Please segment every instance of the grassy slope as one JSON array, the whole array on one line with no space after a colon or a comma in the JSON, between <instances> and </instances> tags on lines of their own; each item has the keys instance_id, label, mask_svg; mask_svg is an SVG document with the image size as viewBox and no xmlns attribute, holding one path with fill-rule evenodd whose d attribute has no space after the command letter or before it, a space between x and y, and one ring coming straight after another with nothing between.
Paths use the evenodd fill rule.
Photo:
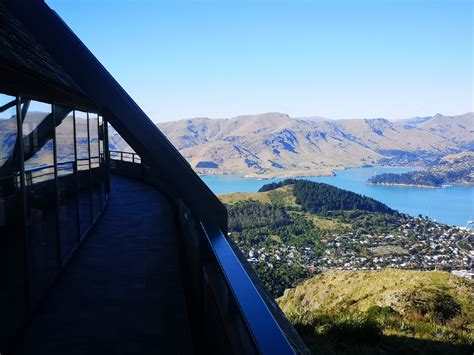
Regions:
<instances>
[{"instance_id":1,"label":"grassy slope","mask_svg":"<svg viewBox=\"0 0 474 355\"><path fill-rule=\"evenodd\" d=\"M313 353L336 353L340 354L361 353L365 354L396 353L471 354L473 350L474 332L474 283L442 271L415 271L386 269L378 271L328 271L305 281L293 289L287 290L283 296L277 300L280 306L299 332ZM424 313L423 308L432 309L433 305L443 308L448 304L457 304L459 308L455 314L443 318L437 313L430 311ZM378 311L374 313L374 306L379 306Z\"/></svg>"},{"instance_id":2,"label":"grassy slope","mask_svg":"<svg viewBox=\"0 0 474 355\"><path fill-rule=\"evenodd\" d=\"M288 207L296 207L300 206L296 204L295 198L292 192L293 186L289 185L274 190L265 192L239 193L223 194L218 196L221 201L226 204L232 204L236 203L240 201L251 200L257 201L263 203L269 203L281 205Z\"/></svg>"},{"instance_id":3,"label":"grassy slope","mask_svg":"<svg viewBox=\"0 0 474 355\"><path fill-rule=\"evenodd\" d=\"M474 320L474 304L473 283L446 272L436 271L420 271L393 269L385 269L376 271L363 270L359 271L345 271L337 270L325 272L303 282L295 288L287 290L283 296L277 300L283 310L288 313L300 307L313 311L336 312L344 310L350 312L366 312L371 305L390 306L398 312L402 314L407 311L407 298L415 290L428 292L434 289L444 290L457 299L467 314Z\"/></svg>"},{"instance_id":4,"label":"grassy slope","mask_svg":"<svg viewBox=\"0 0 474 355\"><path fill-rule=\"evenodd\" d=\"M457 160L460 159L470 158L474 158L474 152L470 151L466 151L459 153L455 154L451 154L446 156L441 159L441 161L445 162L452 163Z\"/></svg>"}]
</instances>

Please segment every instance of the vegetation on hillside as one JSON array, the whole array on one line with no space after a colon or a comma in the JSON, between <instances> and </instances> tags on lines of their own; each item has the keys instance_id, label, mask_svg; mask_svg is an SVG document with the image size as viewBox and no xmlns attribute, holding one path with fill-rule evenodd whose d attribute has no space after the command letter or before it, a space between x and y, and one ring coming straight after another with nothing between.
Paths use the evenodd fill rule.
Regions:
<instances>
[{"instance_id":1,"label":"vegetation on hillside","mask_svg":"<svg viewBox=\"0 0 474 355\"><path fill-rule=\"evenodd\" d=\"M374 199L349 191L338 188L328 184L315 182L305 180L287 179L281 182L266 184L259 189L259 193L273 190L283 186L293 185L293 193L296 199L296 203L302 206L305 211L317 214L330 214L339 211L352 211L357 210L369 212L392 213L396 212L384 204Z\"/></svg>"},{"instance_id":2,"label":"vegetation on hillside","mask_svg":"<svg viewBox=\"0 0 474 355\"><path fill-rule=\"evenodd\" d=\"M438 161L435 165L425 170L409 172L400 174L388 173L376 175L368 180L369 183L376 184L407 185L433 187L440 187L447 184L464 184L469 185L474 183L474 152L466 152L463 154L459 154L448 156Z\"/></svg>"},{"instance_id":3,"label":"vegetation on hillside","mask_svg":"<svg viewBox=\"0 0 474 355\"><path fill-rule=\"evenodd\" d=\"M227 205L229 217L229 231L234 241L244 250L256 249L274 250L278 248L295 248L295 253L288 249L287 253L294 260L288 260L277 255L268 257L266 261L254 265L260 277L274 297L280 296L286 288L293 287L299 282L310 275L310 269L301 267L305 260L297 260L296 249L306 249L308 255L314 258L322 255L326 247L321 241L330 232L350 230L354 228L362 232L369 231L378 231L391 232L405 220L399 214L376 200L325 184L301 180L288 179L281 182L264 185L258 193L232 194L221 197Z\"/></svg>"},{"instance_id":4,"label":"vegetation on hillside","mask_svg":"<svg viewBox=\"0 0 474 355\"><path fill-rule=\"evenodd\" d=\"M233 239L241 249L247 250L253 247L258 249L263 248L271 249L274 245L285 245L311 248L316 252L320 252L321 248L318 241L320 234L313 224L302 216L286 210L281 206L250 200L228 205L229 221L229 230ZM284 260L273 259L271 265L262 262L254 265L258 274L273 296L281 295L286 288L295 286L300 281L309 276L309 272L296 263L290 265Z\"/></svg>"},{"instance_id":5,"label":"vegetation on hillside","mask_svg":"<svg viewBox=\"0 0 474 355\"><path fill-rule=\"evenodd\" d=\"M273 229L289 225L291 221L289 216L284 208L280 206L270 204L266 204L251 200L239 202L230 208L228 212L229 224L229 229L232 231L236 231L241 232L249 229L265 227L271 225Z\"/></svg>"},{"instance_id":6,"label":"vegetation on hillside","mask_svg":"<svg viewBox=\"0 0 474 355\"><path fill-rule=\"evenodd\" d=\"M394 211L378 201L324 184L293 179L266 185L257 193L237 193L219 196L228 207L230 236L244 253L264 284L274 297L281 297L278 301L297 330L314 353L330 354L373 353L469 353L473 340L473 283L445 272L407 271L446 265L461 265L466 251L461 244L469 242L469 232L434 222L421 216L414 218ZM383 269L387 267L400 268L408 270Z\"/></svg>"},{"instance_id":7,"label":"vegetation on hillside","mask_svg":"<svg viewBox=\"0 0 474 355\"><path fill-rule=\"evenodd\" d=\"M316 276L285 292L284 296L278 299L278 303L300 334L313 353L323 354L346 353L408 353L471 354L473 350L474 333L474 303L473 282L459 278L445 272L430 272L387 269L378 271L329 271Z\"/></svg>"},{"instance_id":8,"label":"vegetation on hillside","mask_svg":"<svg viewBox=\"0 0 474 355\"><path fill-rule=\"evenodd\" d=\"M317 183L301 180L294 184L293 190L297 203L303 206L306 211L317 214L330 214L334 211L359 211L383 213L394 214L395 212L386 205L371 198L364 196L345 190L339 189L327 184Z\"/></svg>"}]
</instances>

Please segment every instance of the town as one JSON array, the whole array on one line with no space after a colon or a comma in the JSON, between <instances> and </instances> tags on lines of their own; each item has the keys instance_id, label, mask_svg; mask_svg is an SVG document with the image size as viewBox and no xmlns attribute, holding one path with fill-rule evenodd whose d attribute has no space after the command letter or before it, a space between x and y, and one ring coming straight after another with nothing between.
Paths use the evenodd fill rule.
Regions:
<instances>
[{"instance_id":1,"label":"town","mask_svg":"<svg viewBox=\"0 0 474 355\"><path fill-rule=\"evenodd\" d=\"M301 267L311 272L323 272L331 269L344 270L378 270L384 268L395 268L417 270L440 270L451 271L460 277L472 278L472 262L474 258L474 251L472 247L474 240L474 229L446 225L422 218L410 218L408 222L400 226L396 232L385 234L364 234L356 232L334 233L321 239L317 249L309 247L299 247L276 243L262 247L248 247L241 245L242 249L247 255L249 262L255 266L264 263L268 268L273 268L275 263Z\"/></svg>"}]
</instances>

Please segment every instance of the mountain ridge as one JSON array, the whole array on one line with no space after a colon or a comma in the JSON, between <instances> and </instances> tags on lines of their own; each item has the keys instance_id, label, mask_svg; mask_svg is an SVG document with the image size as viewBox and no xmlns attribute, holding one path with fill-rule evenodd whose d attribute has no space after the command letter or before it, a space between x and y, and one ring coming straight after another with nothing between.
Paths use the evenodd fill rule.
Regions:
<instances>
[{"instance_id":1,"label":"mountain ridge","mask_svg":"<svg viewBox=\"0 0 474 355\"><path fill-rule=\"evenodd\" d=\"M286 113L271 112L255 115L244 115L231 118L200 118L186 119L158 124L159 128L184 156L199 174L236 174L263 177L282 177L320 175L331 175L335 169L383 164L398 165L416 164L421 165L436 161L448 154L474 150L474 113L470 112L462 115L452 116L437 115L397 120L389 120L384 118L364 119L329 119L316 116L303 118L291 117ZM111 142L120 150L127 149L126 145L118 139L111 138Z\"/></svg>"}]
</instances>

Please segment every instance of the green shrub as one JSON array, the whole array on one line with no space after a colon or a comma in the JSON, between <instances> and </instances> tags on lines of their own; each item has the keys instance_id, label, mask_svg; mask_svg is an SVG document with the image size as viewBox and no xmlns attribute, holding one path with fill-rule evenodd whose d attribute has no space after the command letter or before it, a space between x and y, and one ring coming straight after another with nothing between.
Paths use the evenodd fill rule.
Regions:
<instances>
[{"instance_id":1,"label":"green shrub","mask_svg":"<svg viewBox=\"0 0 474 355\"><path fill-rule=\"evenodd\" d=\"M381 339L382 333L381 327L374 321L364 316L344 316L342 317L337 317L334 322L331 323L327 329L326 334L337 341L349 343L373 345L378 343Z\"/></svg>"},{"instance_id":2,"label":"green shrub","mask_svg":"<svg viewBox=\"0 0 474 355\"><path fill-rule=\"evenodd\" d=\"M430 320L445 323L461 313L461 306L457 300L457 299L444 290L433 289L431 290L415 290L408 298L409 310L418 312L423 316Z\"/></svg>"}]
</instances>

